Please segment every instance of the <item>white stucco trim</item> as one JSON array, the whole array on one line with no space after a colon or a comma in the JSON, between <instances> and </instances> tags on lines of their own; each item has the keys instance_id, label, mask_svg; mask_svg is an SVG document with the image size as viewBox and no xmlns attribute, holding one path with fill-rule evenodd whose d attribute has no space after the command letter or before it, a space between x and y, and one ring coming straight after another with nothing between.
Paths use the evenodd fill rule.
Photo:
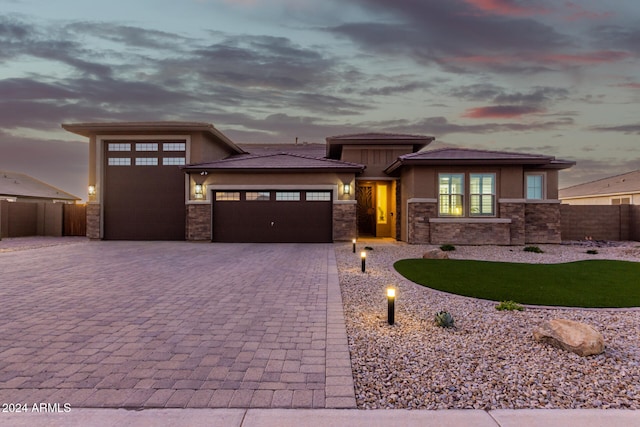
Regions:
<instances>
[{"instance_id":1,"label":"white stucco trim","mask_svg":"<svg viewBox=\"0 0 640 427\"><path fill-rule=\"evenodd\" d=\"M513 220L506 218L468 218L429 218L429 223L511 223Z\"/></svg>"}]
</instances>

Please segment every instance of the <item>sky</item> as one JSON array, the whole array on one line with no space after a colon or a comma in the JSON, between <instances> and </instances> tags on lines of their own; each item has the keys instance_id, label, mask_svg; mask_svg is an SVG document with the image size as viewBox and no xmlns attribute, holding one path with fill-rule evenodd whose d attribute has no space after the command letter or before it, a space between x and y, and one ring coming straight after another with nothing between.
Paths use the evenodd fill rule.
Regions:
<instances>
[{"instance_id":1,"label":"sky","mask_svg":"<svg viewBox=\"0 0 640 427\"><path fill-rule=\"evenodd\" d=\"M0 0L0 169L26 173L85 199L88 179L88 139L61 130L61 123L116 121L194 121L211 123L237 143L293 143L296 137L303 142L324 143L327 136L368 132L391 132L436 136L433 148L448 146L544 154L578 162L573 168L560 172L561 188L640 168L640 2L633 0L261 0L114 0L100 2L83 0Z\"/></svg>"}]
</instances>

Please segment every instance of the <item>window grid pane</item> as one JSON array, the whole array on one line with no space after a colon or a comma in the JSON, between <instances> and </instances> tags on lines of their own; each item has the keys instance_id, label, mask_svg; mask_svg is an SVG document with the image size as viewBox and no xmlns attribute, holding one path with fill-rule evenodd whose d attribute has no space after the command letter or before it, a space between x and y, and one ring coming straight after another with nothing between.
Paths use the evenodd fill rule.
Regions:
<instances>
[{"instance_id":1,"label":"window grid pane","mask_svg":"<svg viewBox=\"0 0 640 427\"><path fill-rule=\"evenodd\" d=\"M306 200L309 201L329 201L331 200L331 196L329 192L312 192L308 191L306 194Z\"/></svg>"},{"instance_id":2,"label":"window grid pane","mask_svg":"<svg viewBox=\"0 0 640 427\"><path fill-rule=\"evenodd\" d=\"M527 175L527 192L526 199L535 199L539 200L543 198L542 192L543 184L543 175Z\"/></svg>"},{"instance_id":3,"label":"window grid pane","mask_svg":"<svg viewBox=\"0 0 640 427\"><path fill-rule=\"evenodd\" d=\"M138 166L157 166L158 164L158 158L136 158L134 163Z\"/></svg>"},{"instance_id":4,"label":"window grid pane","mask_svg":"<svg viewBox=\"0 0 640 427\"><path fill-rule=\"evenodd\" d=\"M239 201L240 199L240 192L216 192L216 201Z\"/></svg>"},{"instance_id":5,"label":"window grid pane","mask_svg":"<svg viewBox=\"0 0 640 427\"><path fill-rule=\"evenodd\" d=\"M111 166L130 166L131 164L131 159L129 158L109 158L108 161L108 165Z\"/></svg>"},{"instance_id":6,"label":"window grid pane","mask_svg":"<svg viewBox=\"0 0 640 427\"><path fill-rule=\"evenodd\" d=\"M136 143L135 145L136 151L158 151L158 144L156 143Z\"/></svg>"},{"instance_id":7,"label":"window grid pane","mask_svg":"<svg viewBox=\"0 0 640 427\"><path fill-rule=\"evenodd\" d=\"M464 216L464 211L463 197L464 191L464 174L439 174L439 214L442 216Z\"/></svg>"},{"instance_id":8,"label":"window grid pane","mask_svg":"<svg viewBox=\"0 0 640 427\"><path fill-rule=\"evenodd\" d=\"M276 201L299 201L300 199L300 192L276 192Z\"/></svg>"},{"instance_id":9,"label":"window grid pane","mask_svg":"<svg viewBox=\"0 0 640 427\"><path fill-rule=\"evenodd\" d=\"M163 151L185 151L186 147L186 143L164 143L163 146Z\"/></svg>"},{"instance_id":10,"label":"window grid pane","mask_svg":"<svg viewBox=\"0 0 640 427\"><path fill-rule=\"evenodd\" d=\"M167 158L163 158L163 165L185 165L185 158L183 157L165 157Z\"/></svg>"},{"instance_id":11,"label":"window grid pane","mask_svg":"<svg viewBox=\"0 0 640 427\"><path fill-rule=\"evenodd\" d=\"M131 151L131 144L127 143L109 143L108 146L108 151Z\"/></svg>"},{"instance_id":12,"label":"window grid pane","mask_svg":"<svg viewBox=\"0 0 640 427\"><path fill-rule=\"evenodd\" d=\"M245 197L247 201L269 201L270 199L270 192L245 192Z\"/></svg>"},{"instance_id":13,"label":"window grid pane","mask_svg":"<svg viewBox=\"0 0 640 427\"><path fill-rule=\"evenodd\" d=\"M470 174L470 216L495 216L495 174Z\"/></svg>"}]
</instances>

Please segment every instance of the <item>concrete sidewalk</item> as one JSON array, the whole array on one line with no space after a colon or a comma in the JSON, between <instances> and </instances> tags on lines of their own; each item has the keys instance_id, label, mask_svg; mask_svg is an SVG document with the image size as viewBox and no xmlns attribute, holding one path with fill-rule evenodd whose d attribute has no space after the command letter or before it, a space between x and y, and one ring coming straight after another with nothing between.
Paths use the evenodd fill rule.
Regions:
<instances>
[{"instance_id":1,"label":"concrete sidewalk","mask_svg":"<svg viewBox=\"0 0 640 427\"><path fill-rule=\"evenodd\" d=\"M415 427L457 426L474 427L554 427L558 426L603 427L627 427L640 426L640 411L622 410L494 410L490 411L474 410L413 411L407 410L352 410L310 409L306 410L270 409L154 409L139 411L129 411L121 409L72 409L67 413L0 413L0 424L8 426L63 426L67 427L84 426L104 427L119 426L174 426L183 427L213 426L236 427L296 427L300 426L317 427L375 427L392 426Z\"/></svg>"}]
</instances>

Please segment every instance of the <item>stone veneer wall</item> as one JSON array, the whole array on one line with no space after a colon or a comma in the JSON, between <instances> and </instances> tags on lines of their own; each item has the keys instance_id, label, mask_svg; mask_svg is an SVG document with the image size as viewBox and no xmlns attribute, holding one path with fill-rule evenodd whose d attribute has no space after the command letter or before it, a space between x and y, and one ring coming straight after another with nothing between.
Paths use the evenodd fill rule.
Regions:
<instances>
[{"instance_id":1,"label":"stone veneer wall","mask_svg":"<svg viewBox=\"0 0 640 427\"><path fill-rule=\"evenodd\" d=\"M482 222L431 222L431 244L462 244L481 245L485 244L502 245L506 245L510 244L510 223Z\"/></svg>"},{"instance_id":2,"label":"stone veneer wall","mask_svg":"<svg viewBox=\"0 0 640 427\"><path fill-rule=\"evenodd\" d=\"M525 203L509 202L504 202L500 204L500 218L511 219L510 230L510 240L509 244L514 245L520 245L525 244Z\"/></svg>"},{"instance_id":3,"label":"stone veneer wall","mask_svg":"<svg viewBox=\"0 0 640 427\"><path fill-rule=\"evenodd\" d=\"M436 216L436 203L422 202L412 202L408 204L408 220L407 243L414 244L426 244L431 243L431 238L429 218Z\"/></svg>"},{"instance_id":4,"label":"stone veneer wall","mask_svg":"<svg viewBox=\"0 0 640 427\"><path fill-rule=\"evenodd\" d=\"M341 203L337 204L333 204L333 241L350 241L357 236L356 212L357 206L355 203Z\"/></svg>"},{"instance_id":5,"label":"stone veneer wall","mask_svg":"<svg viewBox=\"0 0 640 427\"><path fill-rule=\"evenodd\" d=\"M561 226L560 203L527 203L525 206L525 243L561 243Z\"/></svg>"},{"instance_id":6,"label":"stone veneer wall","mask_svg":"<svg viewBox=\"0 0 640 427\"><path fill-rule=\"evenodd\" d=\"M88 203L86 206L86 234L89 239L100 239L100 219L101 205L94 203Z\"/></svg>"},{"instance_id":7,"label":"stone veneer wall","mask_svg":"<svg viewBox=\"0 0 640 427\"><path fill-rule=\"evenodd\" d=\"M187 204L186 227L185 236L187 241L209 241L212 239L211 222L211 204Z\"/></svg>"}]
</instances>

